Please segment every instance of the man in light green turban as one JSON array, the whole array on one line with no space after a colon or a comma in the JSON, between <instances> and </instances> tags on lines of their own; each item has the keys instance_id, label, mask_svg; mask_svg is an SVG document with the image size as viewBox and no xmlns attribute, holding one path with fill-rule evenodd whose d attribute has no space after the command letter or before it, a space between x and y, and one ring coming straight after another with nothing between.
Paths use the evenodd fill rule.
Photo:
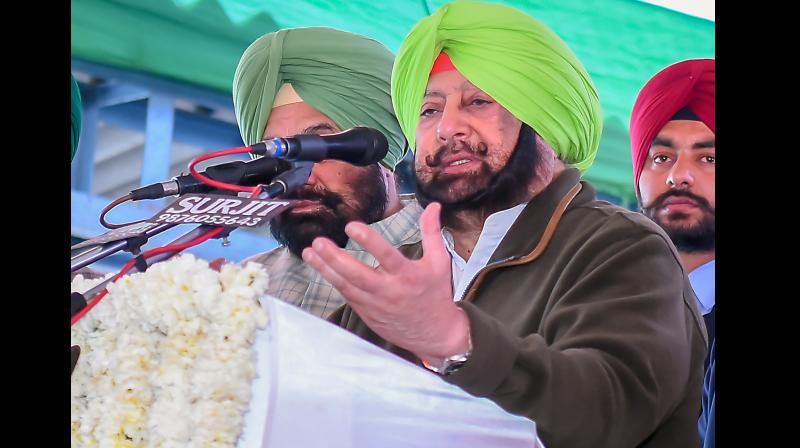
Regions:
<instances>
[{"instance_id":1,"label":"man in light green turban","mask_svg":"<svg viewBox=\"0 0 800 448\"><path fill-rule=\"evenodd\" d=\"M515 9L497 4L459 2L448 4L416 24L402 44L393 68L392 96L401 127L415 151L414 178L419 202L427 206L420 219L422 241L395 249L374 230L359 223L348 223L347 234L375 256L381 267L365 266L325 238L317 238L302 256L340 291L348 303L328 319L377 345L429 369L475 396L487 397L507 411L534 419L539 436L547 447L601 448L698 446L697 422L706 340L695 297L675 249L663 231L646 217L598 200L593 186L579 178L597 153L601 120L598 96L589 75L565 43L539 21Z\"/></svg>"},{"instance_id":2,"label":"man in light green turban","mask_svg":"<svg viewBox=\"0 0 800 448\"><path fill-rule=\"evenodd\" d=\"M334 159L315 163L306 185L285 197L304 200L299 206L274 218L270 224L270 232L283 246L248 259L264 264L270 273L269 293L322 318L344 303L343 297L311 267L301 261L300 252L319 236L327 237L365 263L375 264L373 257L349 239L343 229L350 220L369 224L386 239L398 245L419 240L417 221L422 210L413 198L400 200L393 171L408 150L392 107L390 93L390 78L394 56L385 46L369 38L327 27L310 27L282 30L261 36L246 49L235 72L233 93L236 116L244 143L250 145L268 138L307 134L328 134L363 125L381 131L389 141L389 151L381 163L361 168Z\"/></svg>"}]
</instances>

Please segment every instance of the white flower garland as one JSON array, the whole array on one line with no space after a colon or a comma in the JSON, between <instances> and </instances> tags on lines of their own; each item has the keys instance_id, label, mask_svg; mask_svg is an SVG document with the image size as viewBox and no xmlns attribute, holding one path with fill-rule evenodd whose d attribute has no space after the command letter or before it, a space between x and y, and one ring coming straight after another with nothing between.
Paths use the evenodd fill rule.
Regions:
<instances>
[{"instance_id":1,"label":"white flower garland","mask_svg":"<svg viewBox=\"0 0 800 448\"><path fill-rule=\"evenodd\" d=\"M244 416L249 406L252 379L256 376L254 343L256 329L266 327L267 317L260 303L267 286L267 274L259 264L249 263L244 267L226 263L219 273L210 268L207 262L186 254L154 265L145 272L126 276L109 286L109 295L70 329L72 344L81 346L80 358L71 377L72 447L235 447L243 428ZM72 281L72 291L85 292L103 279L85 280L80 274Z\"/></svg>"}]
</instances>

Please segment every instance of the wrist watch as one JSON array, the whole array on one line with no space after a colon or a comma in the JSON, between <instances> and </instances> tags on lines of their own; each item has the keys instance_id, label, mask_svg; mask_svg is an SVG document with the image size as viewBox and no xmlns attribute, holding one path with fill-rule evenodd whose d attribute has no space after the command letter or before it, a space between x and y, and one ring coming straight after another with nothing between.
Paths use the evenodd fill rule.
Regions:
<instances>
[{"instance_id":1,"label":"wrist watch","mask_svg":"<svg viewBox=\"0 0 800 448\"><path fill-rule=\"evenodd\" d=\"M442 376L446 376L455 372L467 362L472 350L471 334L468 337L468 347L465 352L448 357L443 360L441 366L437 367L430 364L426 361L422 359L423 366L428 369Z\"/></svg>"}]
</instances>

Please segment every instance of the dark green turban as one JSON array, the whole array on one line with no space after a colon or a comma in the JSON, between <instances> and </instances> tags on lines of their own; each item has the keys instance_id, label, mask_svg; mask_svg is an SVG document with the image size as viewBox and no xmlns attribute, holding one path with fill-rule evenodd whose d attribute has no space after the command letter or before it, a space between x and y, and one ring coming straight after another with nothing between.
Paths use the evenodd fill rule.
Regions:
<instances>
[{"instance_id":1,"label":"dark green turban","mask_svg":"<svg viewBox=\"0 0 800 448\"><path fill-rule=\"evenodd\" d=\"M394 113L390 93L390 79L394 56L386 47L373 39L328 27L310 27L279 30L261 37L251 44L242 55L234 76L233 93L236 116L244 143L250 145L261 141L277 92L286 83L290 83L302 100L330 118L342 130L357 126L373 127L385 134L389 143L389 152L381 163L392 171L405 154L405 141Z\"/></svg>"},{"instance_id":2,"label":"dark green turban","mask_svg":"<svg viewBox=\"0 0 800 448\"><path fill-rule=\"evenodd\" d=\"M413 28L400 47L392 75L392 93L396 114L411 147L415 147L415 134L420 115L420 108L433 62L442 51L448 54L456 69L473 84L488 94L520 120L533 128L551 145L560 159L582 170L587 169L595 158L602 129L602 117L598 94L586 70L568 46L544 24L516 9L498 4L458 2L445 5L430 16L423 19Z\"/></svg>"},{"instance_id":3,"label":"dark green turban","mask_svg":"<svg viewBox=\"0 0 800 448\"><path fill-rule=\"evenodd\" d=\"M73 159L77 149L80 135L82 117L80 92L77 83L71 74L71 160Z\"/></svg>"}]
</instances>

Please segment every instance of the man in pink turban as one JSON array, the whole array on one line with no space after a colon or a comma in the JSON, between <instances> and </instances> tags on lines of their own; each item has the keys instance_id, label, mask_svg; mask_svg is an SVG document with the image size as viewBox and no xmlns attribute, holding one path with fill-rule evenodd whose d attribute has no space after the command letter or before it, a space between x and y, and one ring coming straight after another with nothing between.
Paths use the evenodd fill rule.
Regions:
<instances>
[{"instance_id":1,"label":"man in pink turban","mask_svg":"<svg viewBox=\"0 0 800 448\"><path fill-rule=\"evenodd\" d=\"M676 246L697 298L697 306L705 321L711 349L706 363L707 369L699 428L704 448L714 447L715 281L715 63L713 59L696 59L676 63L659 72L644 86L634 105L631 121L632 154L636 194L643 213L663 228Z\"/></svg>"}]
</instances>

